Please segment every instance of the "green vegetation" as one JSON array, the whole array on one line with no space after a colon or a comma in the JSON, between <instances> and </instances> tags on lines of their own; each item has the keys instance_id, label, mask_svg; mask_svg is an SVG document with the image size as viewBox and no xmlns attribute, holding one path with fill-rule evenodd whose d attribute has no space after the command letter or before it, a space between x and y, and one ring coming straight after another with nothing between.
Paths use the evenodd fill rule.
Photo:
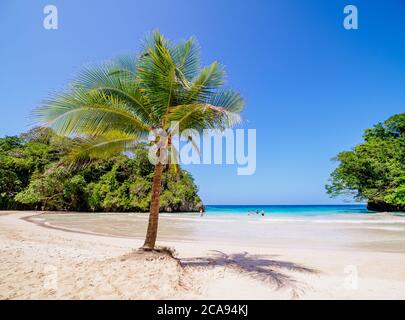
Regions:
<instances>
[{"instance_id":1,"label":"green vegetation","mask_svg":"<svg viewBox=\"0 0 405 320\"><path fill-rule=\"evenodd\" d=\"M163 205L180 205L181 197L187 196L186 190L177 190L179 195L173 193L173 184L169 175L164 184L163 167L179 170L174 162L167 165L165 158L170 151L169 160L178 153L171 141L172 134L179 130L192 129L200 131L206 128L223 129L231 126L239 121L239 112L243 109L244 102L238 93L230 89L223 88L225 74L222 66L215 62L201 69L199 48L193 39L175 44L171 43L158 32L154 32L152 36L145 41L140 55L123 57L104 64L84 68L66 90L53 96L36 110L37 119L46 127L54 129L56 133L62 136L80 136L83 140L75 146L70 154L72 162L81 163L133 151L139 143L150 143L147 138L151 130L158 134L152 144L160 147L156 150L150 204L149 223L145 242L143 248L147 250L154 249L157 235L159 208ZM113 169L110 174L103 177L99 185L95 185L91 198L97 203L102 199L107 207L127 206L132 200L123 203L117 202L121 195L131 191L129 185L115 186L116 173ZM141 180L136 183L141 193L146 191L146 182ZM79 189L83 182L78 177L73 183L73 190ZM143 200L134 200L141 208L147 205ZM64 173L55 168L53 174L57 176Z\"/></svg>"},{"instance_id":2,"label":"green vegetation","mask_svg":"<svg viewBox=\"0 0 405 320\"><path fill-rule=\"evenodd\" d=\"M130 211L141 212L148 211L150 205L153 174L153 165L149 162L146 149L139 147L134 150L134 157L130 158L124 155L118 155L109 159L102 159L90 162L86 167L72 167L66 160L76 140L65 138L61 138L49 131L39 131L37 128L19 136L0 138L0 209L23 209L89 211ZM190 174L180 169L177 173L163 172L162 182L164 190L160 204L160 211L196 211L203 206L197 194L197 189Z\"/></svg>"},{"instance_id":3,"label":"green vegetation","mask_svg":"<svg viewBox=\"0 0 405 320\"><path fill-rule=\"evenodd\" d=\"M391 117L382 123L379 123L372 128L366 129L364 136L364 142L358 145L351 151L340 152L335 159L341 163L331 175L331 183L326 186L328 193L333 196L344 195L349 195L353 197L357 200L368 200L368 209L378 211L405 211L405 112Z\"/></svg>"}]
</instances>

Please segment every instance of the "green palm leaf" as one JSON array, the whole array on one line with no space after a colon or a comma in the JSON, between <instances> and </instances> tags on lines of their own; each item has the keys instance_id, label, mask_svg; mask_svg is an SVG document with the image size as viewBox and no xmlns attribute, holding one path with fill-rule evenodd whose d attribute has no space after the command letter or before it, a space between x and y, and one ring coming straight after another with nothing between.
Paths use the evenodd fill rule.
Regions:
<instances>
[{"instance_id":1,"label":"green palm leaf","mask_svg":"<svg viewBox=\"0 0 405 320\"><path fill-rule=\"evenodd\" d=\"M35 112L37 119L41 122L43 126L51 127L59 134L67 136L72 135L89 135L94 136L106 133L110 130L120 130L124 132L141 136L146 136L151 128L143 122L118 97L104 94L99 92L81 90L77 89L56 96L46 102L39 108Z\"/></svg>"},{"instance_id":2,"label":"green palm leaf","mask_svg":"<svg viewBox=\"0 0 405 320\"><path fill-rule=\"evenodd\" d=\"M72 150L66 158L65 161L75 166L77 165L82 166L95 159L105 159L117 154L125 152L132 152L140 143L144 144L145 142L142 138L135 135L127 134L120 131L116 131L110 130L108 134L78 139Z\"/></svg>"},{"instance_id":3,"label":"green palm leaf","mask_svg":"<svg viewBox=\"0 0 405 320\"><path fill-rule=\"evenodd\" d=\"M187 81L192 81L198 73L200 65L200 49L194 38L190 38L188 41L182 42L177 44L171 51L174 63L175 63L178 69Z\"/></svg>"},{"instance_id":4,"label":"green palm leaf","mask_svg":"<svg viewBox=\"0 0 405 320\"><path fill-rule=\"evenodd\" d=\"M135 79L135 70L133 70L129 60L125 62L121 56L117 61L107 64L84 68L79 74L73 84L74 90L81 90L96 91L109 96L119 97L135 115L143 121L151 125L154 123L154 119L151 117L150 108L147 101L142 93L142 91Z\"/></svg>"}]
</instances>

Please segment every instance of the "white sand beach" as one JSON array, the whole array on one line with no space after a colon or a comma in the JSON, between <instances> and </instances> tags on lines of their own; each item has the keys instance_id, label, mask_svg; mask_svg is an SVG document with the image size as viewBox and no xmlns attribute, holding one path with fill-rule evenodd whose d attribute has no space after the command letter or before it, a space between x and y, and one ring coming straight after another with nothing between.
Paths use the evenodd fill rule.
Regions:
<instances>
[{"instance_id":1,"label":"white sand beach","mask_svg":"<svg viewBox=\"0 0 405 320\"><path fill-rule=\"evenodd\" d=\"M1 212L0 217L0 299L405 299L405 218L386 215L377 215L362 217L320 219L315 217L309 220L294 218L286 219L268 218L260 220L205 217L162 215L159 232L158 245L176 248L176 259L157 253L139 253L134 250L142 245L146 216L133 214L110 215L78 214L43 214L35 212Z\"/></svg>"}]
</instances>

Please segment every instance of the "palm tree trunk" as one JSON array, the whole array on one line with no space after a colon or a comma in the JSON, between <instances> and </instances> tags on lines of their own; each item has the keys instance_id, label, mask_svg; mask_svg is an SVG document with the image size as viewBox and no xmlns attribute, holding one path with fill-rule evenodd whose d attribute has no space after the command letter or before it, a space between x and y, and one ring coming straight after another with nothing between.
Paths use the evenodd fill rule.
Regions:
<instances>
[{"instance_id":1,"label":"palm tree trunk","mask_svg":"<svg viewBox=\"0 0 405 320\"><path fill-rule=\"evenodd\" d=\"M142 249L147 250L152 250L154 249L157 236L158 227L158 223L160 203L161 181L163 169L163 164L159 162L155 166L154 173L152 189L152 195L150 209L149 220L148 225L145 242Z\"/></svg>"}]
</instances>

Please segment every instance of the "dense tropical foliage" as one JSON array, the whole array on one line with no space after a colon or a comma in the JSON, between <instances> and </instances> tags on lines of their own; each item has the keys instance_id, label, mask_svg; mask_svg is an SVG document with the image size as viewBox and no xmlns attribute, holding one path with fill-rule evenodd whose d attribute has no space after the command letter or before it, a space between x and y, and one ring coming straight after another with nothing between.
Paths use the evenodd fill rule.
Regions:
<instances>
[{"instance_id":1,"label":"dense tropical foliage","mask_svg":"<svg viewBox=\"0 0 405 320\"><path fill-rule=\"evenodd\" d=\"M177 132L186 129L202 130L207 128L222 129L232 126L239 121L239 113L245 104L239 93L223 87L225 74L222 66L216 62L206 67L201 67L199 48L193 39L172 44L157 31L145 41L139 56L134 55L118 58L103 64L84 68L66 90L52 96L35 111L41 126L54 129L58 135L80 137L82 142L77 144L71 154L71 162L82 163L126 152L133 153L138 144L160 146L152 152L155 159L151 194L149 223L145 243L143 248L149 250L154 248L157 236L160 202L170 198L162 191L162 181L164 170L172 168L178 170L176 162L172 160L177 158L178 151L172 143L172 138ZM155 132L155 139L150 142L148 138L151 131Z\"/></svg>"},{"instance_id":2,"label":"dense tropical foliage","mask_svg":"<svg viewBox=\"0 0 405 320\"><path fill-rule=\"evenodd\" d=\"M150 207L153 172L153 165L149 162L146 149L140 148L136 149L132 158L122 155L95 161L84 167L73 167L65 160L75 143L73 139L58 137L50 131L32 130L20 136L0 138L0 209L23 209L89 211L130 211L141 212L148 211ZM165 172L162 177L164 188L160 203L160 211L197 211L203 206L197 194L197 189L190 174L180 169L179 173Z\"/></svg>"},{"instance_id":3,"label":"dense tropical foliage","mask_svg":"<svg viewBox=\"0 0 405 320\"><path fill-rule=\"evenodd\" d=\"M347 151L339 153L336 158L339 164L335 171L331 174L331 181L327 187L327 192L333 196L344 195L349 195L358 200L368 200L368 207L370 210L383 211L405 211L405 113L392 116L383 123L379 123L372 128L366 129L364 136L364 142L358 145L351 151Z\"/></svg>"}]
</instances>

